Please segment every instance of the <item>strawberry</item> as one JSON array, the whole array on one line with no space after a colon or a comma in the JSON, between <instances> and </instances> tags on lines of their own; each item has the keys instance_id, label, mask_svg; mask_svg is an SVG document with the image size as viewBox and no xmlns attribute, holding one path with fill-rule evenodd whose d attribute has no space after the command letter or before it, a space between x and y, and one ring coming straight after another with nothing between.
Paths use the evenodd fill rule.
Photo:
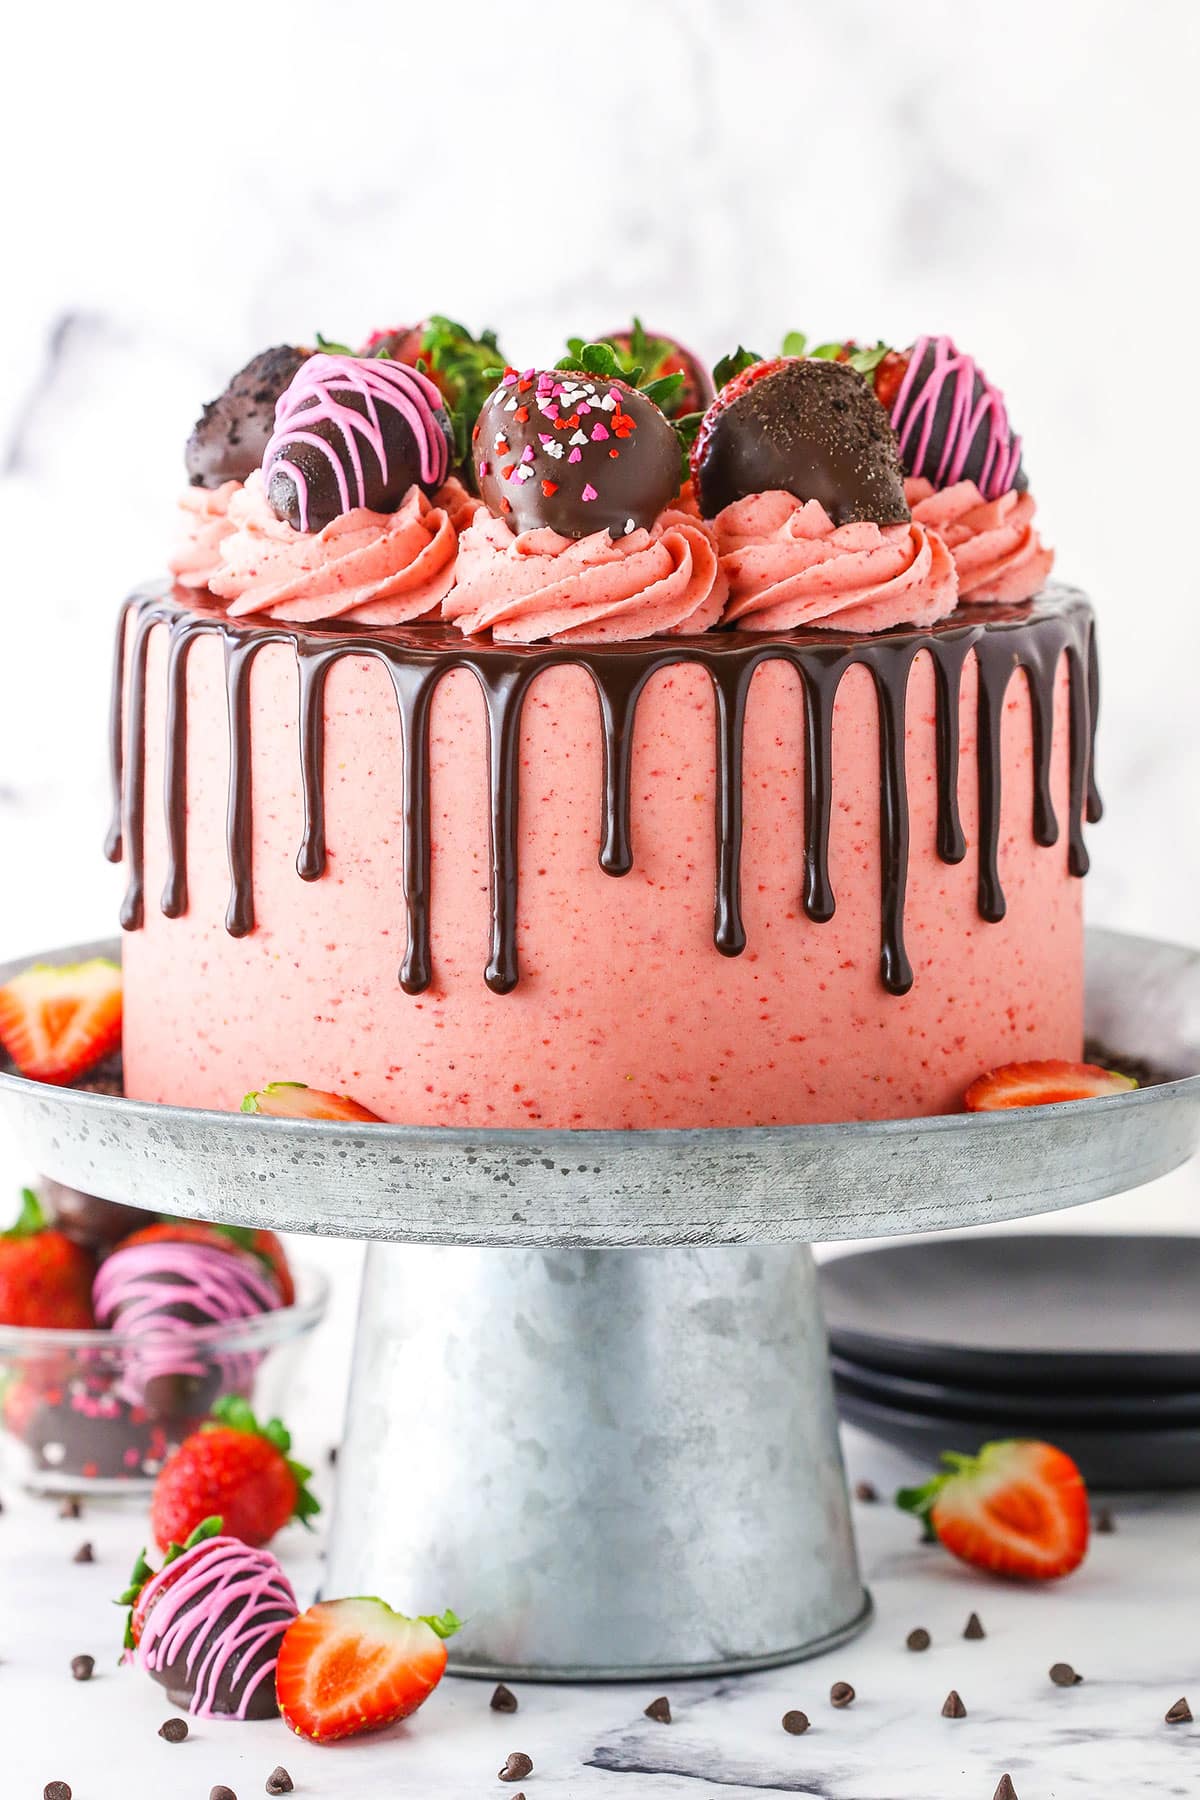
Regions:
<instances>
[{"instance_id":1,"label":"strawberry","mask_svg":"<svg viewBox=\"0 0 1200 1800\"><path fill-rule=\"evenodd\" d=\"M946 1470L921 1487L901 1490L896 1497L898 1506L921 1517L932 1535L956 1556L978 1568L1013 1579L1048 1580L1065 1576L1079 1566L1087 1552L1090 1520L1088 1493L1081 1473L1070 1457L1050 1444L1028 1440L1008 1440L985 1445L977 1457L944 1452Z\"/></svg>"},{"instance_id":2,"label":"strawberry","mask_svg":"<svg viewBox=\"0 0 1200 1800\"><path fill-rule=\"evenodd\" d=\"M690 449L690 465L692 478L697 484L701 464L705 458L716 423L723 413L758 381L775 373L795 359L788 356L765 359L754 359L751 354L740 348L733 356L725 358L715 366L714 377L717 388L716 396L704 414Z\"/></svg>"},{"instance_id":3,"label":"strawberry","mask_svg":"<svg viewBox=\"0 0 1200 1800\"><path fill-rule=\"evenodd\" d=\"M304 1083L276 1081L255 1092L247 1093L241 1104L241 1112L267 1117L351 1122L382 1122L378 1116L349 1097L309 1088Z\"/></svg>"},{"instance_id":4,"label":"strawberry","mask_svg":"<svg viewBox=\"0 0 1200 1800\"><path fill-rule=\"evenodd\" d=\"M414 367L421 353L422 341L426 326L422 323L410 326L398 326L377 329L371 333L357 354L364 357L372 357L383 355Z\"/></svg>"},{"instance_id":5,"label":"strawberry","mask_svg":"<svg viewBox=\"0 0 1200 1800\"><path fill-rule=\"evenodd\" d=\"M289 1458L292 1438L278 1418L261 1426L245 1399L228 1396L215 1403L212 1420L183 1442L162 1468L154 1489L151 1512L152 1533L161 1550L184 1540L205 1518L222 1514L225 1534L259 1548L294 1518L307 1526L321 1507L306 1485L312 1472Z\"/></svg>"},{"instance_id":6,"label":"strawberry","mask_svg":"<svg viewBox=\"0 0 1200 1800\"><path fill-rule=\"evenodd\" d=\"M316 1743L326 1743L388 1726L415 1713L440 1681L448 1659L444 1640L459 1630L460 1622L450 1610L441 1617L406 1618L378 1599L354 1598L316 1604L291 1624L280 1648L276 1677L279 1712L293 1732Z\"/></svg>"},{"instance_id":7,"label":"strawberry","mask_svg":"<svg viewBox=\"0 0 1200 1800\"><path fill-rule=\"evenodd\" d=\"M69 1083L119 1046L122 1020L122 985L119 965L99 957L83 964L63 966L34 965L0 989L0 1041L22 1074L32 1079L61 1084Z\"/></svg>"},{"instance_id":8,"label":"strawberry","mask_svg":"<svg viewBox=\"0 0 1200 1800\"><path fill-rule=\"evenodd\" d=\"M148 1614L172 1584L170 1578L158 1584L148 1603L144 1597L146 1589L156 1572L151 1568L144 1549L137 1558L128 1584L115 1603L128 1608L124 1640L125 1651L133 1651L140 1642ZM200 1522L183 1543L172 1543L167 1549L161 1569L165 1572L188 1551L223 1534L223 1519L215 1515Z\"/></svg>"},{"instance_id":9,"label":"strawberry","mask_svg":"<svg viewBox=\"0 0 1200 1800\"><path fill-rule=\"evenodd\" d=\"M1058 1060L1045 1060L1016 1063L1002 1066L979 1077L969 1086L964 1097L966 1108L971 1111L985 1111L1059 1103L1115 1094L1134 1089L1139 1084L1132 1078L1094 1065Z\"/></svg>"},{"instance_id":10,"label":"strawberry","mask_svg":"<svg viewBox=\"0 0 1200 1800\"><path fill-rule=\"evenodd\" d=\"M602 340L613 345L626 376L630 378L637 369L642 385L663 380L675 375L683 377L673 395L659 402L669 418L673 418L701 411L713 398L713 382L707 370L695 355L677 340L665 334L647 332L636 316L630 328L610 333Z\"/></svg>"},{"instance_id":11,"label":"strawberry","mask_svg":"<svg viewBox=\"0 0 1200 1800\"><path fill-rule=\"evenodd\" d=\"M23 1191L23 1208L15 1225L0 1235L0 1325L71 1330L93 1328L92 1287L96 1267L94 1257L59 1231L46 1227L44 1215L35 1195L27 1189Z\"/></svg>"},{"instance_id":12,"label":"strawberry","mask_svg":"<svg viewBox=\"0 0 1200 1800\"><path fill-rule=\"evenodd\" d=\"M209 1248L252 1254L265 1263L279 1285L283 1306L290 1306L295 1301L295 1285L283 1246L276 1234L268 1230L181 1219L165 1218L124 1238L117 1247L122 1250L135 1246L163 1242L191 1243Z\"/></svg>"}]
</instances>

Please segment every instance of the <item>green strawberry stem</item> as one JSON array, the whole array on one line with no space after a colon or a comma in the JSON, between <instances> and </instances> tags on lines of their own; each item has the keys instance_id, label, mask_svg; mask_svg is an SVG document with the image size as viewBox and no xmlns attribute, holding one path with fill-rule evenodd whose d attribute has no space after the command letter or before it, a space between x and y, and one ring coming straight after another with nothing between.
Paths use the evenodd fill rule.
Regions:
<instances>
[{"instance_id":1,"label":"green strawberry stem","mask_svg":"<svg viewBox=\"0 0 1200 1800\"><path fill-rule=\"evenodd\" d=\"M923 1484L899 1489L894 1497L896 1506L920 1519L924 1528L925 1541L936 1541L931 1514L937 1501L947 1484L961 1477L972 1477L986 1472L995 1452L1009 1450L1011 1439L984 1445L977 1456L945 1450L939 1457L943 1470Z\"/></svg>"},{"instance_id":2,"label":"green strawberry stem","mask_svg":"<svg viewBox=\"0 0 1200 1800\"><path fill-rule=\"evenodd\" d=\"M137 1557L128 1585L114 1603L128 1609L123 1640L124 1651L130 1652L135 1648L132 1625L134 1608L143 1589L156 1573L148 1561L145 1546ZM173 1543L168 1548L159 1572L174 1563L187 1552L221 1533L224 1522L222 1517L213 1515L200 1522L183 1544Z\"/></svg>"},{"instance_id":3,"label":"green strawberry stem","mask_svg":"<svg viewBox=\"0 0 1200 1800\"><path fill-rule=\"evenodd\" d=\"M228 1395L218 1399L212 1407L210 1418L201 1429L209 1432L220 1429L228 1429L258 1437L269 1443L283 1459L296 1484L296 1499L293 1516L308 1529L312 1529L312 1520L321 1510L321 1504L308 1486L314 1472L310 1468L291 1458L292 1436L278 1417L260 1424L248 1401L239 1396Z\"/></svg>"},{"instance_id":4,"label":"green strawberry stem","mask_svg":"<svg viewBox=\"0 0 1200 1800\"><path fill-rule=\"evenodd\" d=\"M763 360L762 356L757 352L748 350L739 344L736 351L723 357L715 364L712 372L714 387L718 393L727 383L744 370Z\"/></svg>"},{"instance_id":5,"label":"green strawberry stem","mask_svg":"<svg viewBox=\"0 0 1200 1800\"><path fill-rule=\"evenodd\" d=\"M4 1241L15 1241L36 1236L47 1228L47 1219L37 1195L30 1188L22 1188L21 1193L21 1209L15 1223L0 1235Z\"/></svg>"}]
</instances>

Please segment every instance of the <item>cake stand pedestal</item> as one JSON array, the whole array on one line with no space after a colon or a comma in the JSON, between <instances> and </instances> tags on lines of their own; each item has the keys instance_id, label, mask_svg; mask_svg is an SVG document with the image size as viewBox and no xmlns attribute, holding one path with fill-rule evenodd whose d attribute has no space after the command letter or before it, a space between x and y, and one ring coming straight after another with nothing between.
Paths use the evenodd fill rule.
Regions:
<instances>
[{"instance_id":1,"label":"cake stand pedestal","mask_svg":"<svg viewBox=\"0 0 1200 1800\"><path fill-rule=\"evenodd\" d=\"M1133 1188L1180 1165L1200 1142L1200 953L1102 931L1089 936L1088 1029L1116 1063L1150 1064L1156 1079L1138 1090L1103 1099L1003 1113L826 1126L632 1132L501 1131L286 1121L183 1109L40 1085L0 1073L0 1101L36 1170L100 1196L250 1225L371 1239L326 1590L380 1593L410 1613L455 1606L468 1618L451 1665L462 1673L540 1678L660 1678L763 1667L812 1655L847 1638L870 1616L854 1548L811 1251L814 1240L940 1229L1051 1211ZM97 944L55 951L39 960L72 962L116 948Z\"/></svg>"}]
</instances>

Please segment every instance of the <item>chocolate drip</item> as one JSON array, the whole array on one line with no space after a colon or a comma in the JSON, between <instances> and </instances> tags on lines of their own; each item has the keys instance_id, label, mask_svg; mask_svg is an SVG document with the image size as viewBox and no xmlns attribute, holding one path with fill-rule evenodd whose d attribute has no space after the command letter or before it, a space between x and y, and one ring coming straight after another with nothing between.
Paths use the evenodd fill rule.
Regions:
<instances>
[{"instance_id":1,"label":"chocolate drip","mask_svg":"<svg viewBox=\"0 0 1200 1800\"><path fill-rule=\"evenodd\" d=\"M1096 783L1095 768L1095 747L1100 697L1100 676L1095 622L1090 620L1088 630L1088 671L1089 739L1087 755L1087 787L1086 818L1088 823L1097 823L1103 817L1103 803Z\"/></svg>"},{"instance_id":2,"label":"chocolate drip","mask_svg":"<svg viewBox=\"0 0 1200 1800\"><path fill-rule=\"evenodd\" d=\"M901 629L872 636L811 632L759 637L735 633L611 645L506 646L469 642L435 625L355 632L244 623L162 585L133 596L121 617L110 738L116 804L107 849L115 859L123 847L130 870L121 923L134 930L143 920L146 660L153 627L168 628L165 785L168 869L162 908L170 917L187 910L186 670L189 647L200 636L215 636L223 646L230 746L227 840L231 886L226 928L237 937L254 930L250 687L253 659L267 643L287 644L297 660L304 827L296 868L304 880L318 880L326 867L324 759L325 699L328 671L344 656L368 657L387 666L397 704L402 751L403 897L408 942L398 978L404 991L418 995L431 983L430 714L438 682L453 669L468 669L479 685L487 720L490 839L491 946L483 977L494 993L508 993L520 979L517 949L521 717L529 685L547 667L584 668L598 697L604 764L599 863L615 877L632 869L631 770L636 707L654 674L685 663L704 668L712 684L716 721L714 945L734 957L747 945L740 897L744 725L753 675L767 661L784 661L800 678L806 742L804 910L818 924L835 915L829 848L834 785L833 714L842 678L857 663L872 676L880 724L881 979L891 993L906 993L914 980L903 937L909 854L909 799L905 757L906 699L913 660L928 652L934 668L938 854L947 864L962 861L967 849L958 804L959 708L965 659L974 651L978 667L978 900L981 917L996 922L1006 914L999 869L1002 723L1009 682L1023 668L1030 696L1033 744L1032 831L1039 845L1052 845L1060 834L1050 792L1056 676L1065 655L1069 673L1069 870L1081 876L1088 866L1082 824L1101 815L1092 770L1098 680L1091 610L1082 594L1058 588L1023 606L964 607L930 630Z\"/></svg>"}]
</instances>

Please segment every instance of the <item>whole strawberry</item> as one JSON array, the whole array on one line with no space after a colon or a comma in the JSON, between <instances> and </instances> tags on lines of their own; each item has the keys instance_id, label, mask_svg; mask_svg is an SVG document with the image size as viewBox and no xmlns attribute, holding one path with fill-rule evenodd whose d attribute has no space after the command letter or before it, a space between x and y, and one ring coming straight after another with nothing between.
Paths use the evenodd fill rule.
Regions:
<instances>
[{"instance_id":1,"label":"whole strawberry","mask_svg":"<svg viewBox=\"0 0 1200 1800\"><path fill-rule=\"evenodd\" d=\"M22 1194L22 1209L16 1224L0 1236L0 1325L77 1330L94 1326L91 1295L96 1260L60 1231L48 1228L38 1198L27 1188Z\"/></svg>"},{"instance_id":2,"label":"whole strawberry","mask_svg":"<svg viewBox=\"0 0 1200 1800\"><path fill-rule=\"evenodd\" d=\"M1035 1581L1056 1579L1071 1573L1083 1560L1088 1548L1090 1515L1087 1489L1079 1469L1068 1454L1049 1444L1031 1440L1006 1440L985 1445L977 1456L943 1453L944 1471L922 1487L901 1490L896 1497L897 1505L923 1519L928 1533L961 1560L991 1573L1013 1579Z\"/></svg>"},{"instance_id":3,"label":"whole strawberry","mask_svg":"<svg viewBox=\"0 0 1200 1800\"><path fill-rule=\"evenodd\" d=\"M212 1420L182 1444L160 1471L152 1499L151 1524L155 1540L164 1551L173 1543L183 1543L206 1518L222 1515L225 1534L255 1548L266 1544L294 1518L307 1525L321 1507L306 1485L312 1472L290 1458L291 1436L277 1418L261 1426L246 1400L228 1395L214 1406Z\"/></svg>"}]
</instances>

